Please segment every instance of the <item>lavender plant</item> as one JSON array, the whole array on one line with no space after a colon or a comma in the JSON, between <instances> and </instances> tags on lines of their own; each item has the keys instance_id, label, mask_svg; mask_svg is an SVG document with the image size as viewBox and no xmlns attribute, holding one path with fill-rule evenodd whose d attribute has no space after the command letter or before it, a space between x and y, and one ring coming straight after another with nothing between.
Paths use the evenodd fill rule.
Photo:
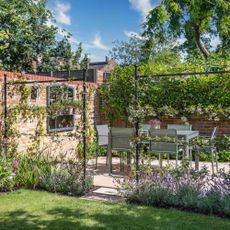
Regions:
<instances>
[{"instance_id":1,"label":"lavender plant","mask_svg":"<svg viewBox=\"0 0 230 230\"><path fill-rule=\"evenodd\" d=\"M160 170L158 169L151 168L151 170L143 168L139 173L139 183L137 184L134 176L131 176L120 182L121 188L120 193L126 198L127 202L137 203L147 205L161 207L174 207L182 209L191 210L203 213L220 215L230 217L230 172L226 172L222 169L217 175L211 175L207 168L204 168L199 171L189 168L187 163L177 169L169 168Z\"/></svg>"}]
</instances>

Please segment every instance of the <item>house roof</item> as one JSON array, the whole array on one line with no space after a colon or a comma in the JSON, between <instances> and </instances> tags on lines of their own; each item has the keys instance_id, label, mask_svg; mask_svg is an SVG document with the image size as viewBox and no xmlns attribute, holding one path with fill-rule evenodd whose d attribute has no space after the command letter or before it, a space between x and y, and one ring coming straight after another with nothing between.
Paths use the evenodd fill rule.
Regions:
<instances>
[{"instance_id":1,"label":"house roof","mask_svg":"<svg viewBox=\"0 0 230 230\"><path fill-rule=\"evenodd\" d=\"M65 78L55 77L56 76L50 77L52 76L46 76L31 74L27 74L15 73L7 71L0 70L0 80L6 74L8 79L23 79L21 80L35 81L33 82L40 81L40 82L42 81L46 82L47 81L66 80ZM67 81L66 84L76 85L80 85L84 82L80 81ZM96 86L98 84L96 83L86 82L87 85L92 85Z\"/></svg>"}]
</instances>

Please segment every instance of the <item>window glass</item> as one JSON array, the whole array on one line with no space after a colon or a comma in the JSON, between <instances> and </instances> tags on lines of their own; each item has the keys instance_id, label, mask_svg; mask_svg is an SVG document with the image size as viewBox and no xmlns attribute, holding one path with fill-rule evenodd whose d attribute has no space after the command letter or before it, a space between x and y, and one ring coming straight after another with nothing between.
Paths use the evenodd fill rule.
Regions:
<instances>
[{"instance_id":1,"label":"window glass","mask_svg":"<svg viewBox=\"0 0 230 230\"><path fill-rule=\"evenodd\" d=\"M48 118L48 130L49 132L64 131L68 131L73 129L74 127L74 115L69 113L67 108L64 112L63 110L60 115L58 115L54 118ZM52 86L48 87L48 105L50 105L55 102L59 101L70 100L74 100L74 88L69 86Z\"/></svg>"}]
</instances>

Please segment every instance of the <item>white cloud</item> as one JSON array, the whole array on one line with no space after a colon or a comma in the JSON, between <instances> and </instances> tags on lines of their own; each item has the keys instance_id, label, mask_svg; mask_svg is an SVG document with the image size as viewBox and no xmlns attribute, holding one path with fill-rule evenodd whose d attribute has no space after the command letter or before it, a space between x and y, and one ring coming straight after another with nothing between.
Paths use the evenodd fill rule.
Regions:
<instances>
[{"instance_id":1,"label":"white cloud","mask_svg":"<svg viewBox=\"0 0 230 230\"><path fill-rule=\"evenodd\" d=\"M130 31L124 31L124 34L129 38L135 37L141 40L144 39L142 36L139 36L141 35L136 32Z\"/></svg>"},{"instance_id":2,"label":"white cloud","mask_svg":"<svg viewBox=\"0 0 230 230\"><path fill-rule=\"evenodd\" d=\"M104 50L108 50L110 48L104 44L103 43L100 35L98 34L96 34L92 43L94 47L95 48Z\"/></svg>"},{"instance_id":3,"label":"white cloud","mask_svg":"<svg viewBox=\"0 0 230 230\"><path fill-rule=\"evenodd\" d=\"M145 19L145 18L148 13L153 7L151 3L151 0L129 0L129 1L131 5L136 11L140 12L143 19Z\"/></svg>"},{"instance_id":4,"label":"white cloud","mask_svg":"<svg viewBox=\"0 0 230 230\"><path fill-rule=\"evenodd\" d=\"M57 22L61 24L67 25L71 25L71 19L69 15L68 14L68 13L71 9L71 5L69 3L65 3L63 2L57 1L54 7L54 15Z\"/></svg>"}]
</instances>

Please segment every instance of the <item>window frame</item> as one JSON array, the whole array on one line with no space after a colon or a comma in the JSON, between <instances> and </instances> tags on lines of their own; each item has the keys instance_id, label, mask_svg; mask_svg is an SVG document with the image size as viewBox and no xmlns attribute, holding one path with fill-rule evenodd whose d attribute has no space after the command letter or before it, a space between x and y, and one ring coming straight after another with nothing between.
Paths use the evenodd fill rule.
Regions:
<instances>
[{"instance_id":1,"label":"window frame","mask_svg":"<svg viewBox=\"0 0 230 230\"><path fill-rule=\"evenodd\" d=\"M59 117L67 115L68 117L68 115L72 116L73 122L73 126L69 127L61 128L50 128L49 122L51 118L48 115L47 120L47 129L48 133L60 132L73 131L75 126L75 114L66 114L64 115L58 115L56 119L55 117L55 120ZM56 84L54 85L49 85L47 88L47 108L51 103L52 101L50 97L51 95L51 88L54 87L62 87L62 85ZM76 90L74 86L67 85L65 86L73 90L73 100L76 100ZM54 121L56 122L58 121L56 121Z\"/></svg>"}]
</instances>

